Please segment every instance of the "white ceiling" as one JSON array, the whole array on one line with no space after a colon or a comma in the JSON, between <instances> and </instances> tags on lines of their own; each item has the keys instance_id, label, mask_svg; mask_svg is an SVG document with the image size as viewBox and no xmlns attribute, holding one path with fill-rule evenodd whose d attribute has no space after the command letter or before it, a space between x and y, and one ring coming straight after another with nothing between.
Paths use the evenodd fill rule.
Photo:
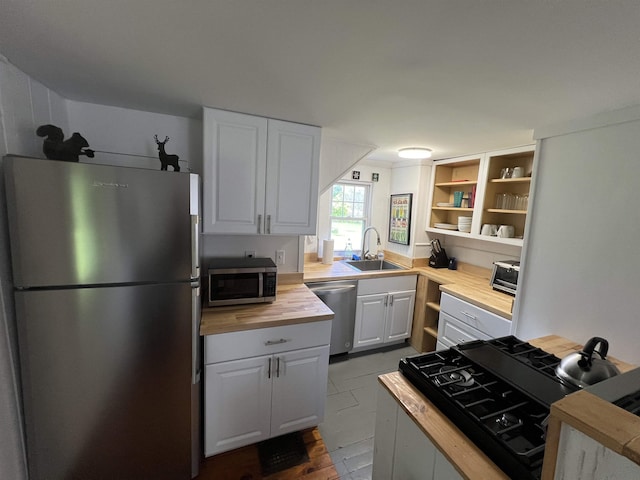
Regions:
<instances>
[{"instance_id":1,"label":"white ceiling","mask_svg":"<svg viewBox=\"0 0 640 480\"><path fill-rule=\"evenodd\" d=\"M640 0L90 0L0 0L0 53L20 69L68 99L196 118L204 105L322 126L329 137L379 146L371 158L395 161L398 148L416 145L431 147L437 158L532 143L532 129L552 123L640 103Z\"/></svg>"}]
</instances>

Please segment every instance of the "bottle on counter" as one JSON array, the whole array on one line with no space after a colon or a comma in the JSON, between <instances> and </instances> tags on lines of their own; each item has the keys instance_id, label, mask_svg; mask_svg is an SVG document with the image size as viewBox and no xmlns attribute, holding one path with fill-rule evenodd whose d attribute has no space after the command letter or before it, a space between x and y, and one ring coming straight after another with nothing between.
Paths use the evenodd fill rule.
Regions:
<instances>
[{"instance_id":1,"label":"bottle on counter","mask_svg":"<svg viewBox=\"0 0 640 480\"><path fill-rule=\"evenodd\" d=\"M352 244L350 239L347 239L347 241L344 252L344 259L347 260L352 260L353 250Z\"/></svg>"}]
</instances>

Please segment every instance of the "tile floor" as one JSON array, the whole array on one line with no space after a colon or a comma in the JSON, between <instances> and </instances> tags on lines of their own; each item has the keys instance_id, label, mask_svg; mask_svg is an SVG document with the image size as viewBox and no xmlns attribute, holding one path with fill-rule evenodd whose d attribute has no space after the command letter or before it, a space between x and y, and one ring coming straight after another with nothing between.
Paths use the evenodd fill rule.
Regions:
<instances>
[{"instance_id":1,"label":"tile floor","mask_svg":"<svg viewBox=\"0 0 640 480\"><path fill-rule=\"evenodd\" d=\"M377 393L377 375L397 370L399 360L403 357L418 353L406 343L397 348L373 353L363 353L347 356L347 360L332 360L329 366L329 375L326 408L324 422L319 425L320 432L341 480L370 480L372 471L373 447Z\"/></svg>"}]
</instances>

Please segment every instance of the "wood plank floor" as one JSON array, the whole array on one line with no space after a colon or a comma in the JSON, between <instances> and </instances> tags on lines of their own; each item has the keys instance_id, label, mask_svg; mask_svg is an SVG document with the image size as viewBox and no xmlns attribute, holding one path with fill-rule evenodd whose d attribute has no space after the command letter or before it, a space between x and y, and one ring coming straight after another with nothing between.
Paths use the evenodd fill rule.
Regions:
<instances>
[{"instance_id":1,"label":"wood plank floor","mask_svg":"<svg viewBox=\"0 0 640 480\"><path fill-rule=\"evenodd\" d=\"M207 458L201 465L200 473L195 480L338 480L339 476L317 428L303 430L303 437L307 450L309 458L308 462L268 476L262 476L258 454L257 445L252 445Z\"/></svg>"}]
</instances>

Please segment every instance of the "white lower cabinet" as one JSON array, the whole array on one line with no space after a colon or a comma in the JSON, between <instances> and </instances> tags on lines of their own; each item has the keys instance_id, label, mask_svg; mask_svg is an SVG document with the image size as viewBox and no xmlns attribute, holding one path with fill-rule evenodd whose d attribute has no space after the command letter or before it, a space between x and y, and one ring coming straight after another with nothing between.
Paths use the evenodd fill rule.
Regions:
<instances>
[{"instance_id":1,"label":"white lower cabinet","mask_svg":"<svg viewBox=\"0 0 640 480\"><path fill-rule=\"evenodd\" d=\"M438 329L437 348L443 346L447 348L458 344L476 340L484 340L509 335L511 328L511 321L505 318L478 307L444 292L441 297Z\"/></svg>"},{"instance_id":2,"label":"white lower cabinet","mask_svg":"<svg viewBox=\"0 0 640 480\"><path fill-rule=\"evenodd\" d=\"M354 351L364 350L376 347L386 343L392 343L402 341L410 336L412 324L415 299L416 275L359 280L354 337Z\"/></svg>"},{"instance_id":3,"label":"white lower cabinet","mask_svg":"<svg viewBox=\"0 0 640 480\"><path fill-rule=\"evenodd\" d=\"M269 356L220 363L205 366L205 452L207 456L269 438L271 425L271 403L272 381L267 374Z\"/></svg>"},{"instance_id":4,"label":"white lower cabinet","mask_svg":"<svg viewBox=\"0 0 640 480\"><path fill-rule=\"evenodd\" d=\"M209 336L205 338L205 396L204 406L205 428L205 455L209 456L277 436L317 425L323 420L327 385L330 331L330 321L304 324ZM253 355L248 358L237 358L240 354ZM305 347L294 350L286 350L292 346ZM237 349L229 348L235 344Z\"/></svg>"},{"instance_id":5,"label":"white lower cabinet","mask_svg":"<svg viewBox=\"0 0 640 480\"><path fill-rule=\"evenodd\" d=\"M376 427L374 439L373 480L457 480L463 478L446 458L420 429L383 387L379 386L376 414Z\"/></svg>"}]
</instances>

